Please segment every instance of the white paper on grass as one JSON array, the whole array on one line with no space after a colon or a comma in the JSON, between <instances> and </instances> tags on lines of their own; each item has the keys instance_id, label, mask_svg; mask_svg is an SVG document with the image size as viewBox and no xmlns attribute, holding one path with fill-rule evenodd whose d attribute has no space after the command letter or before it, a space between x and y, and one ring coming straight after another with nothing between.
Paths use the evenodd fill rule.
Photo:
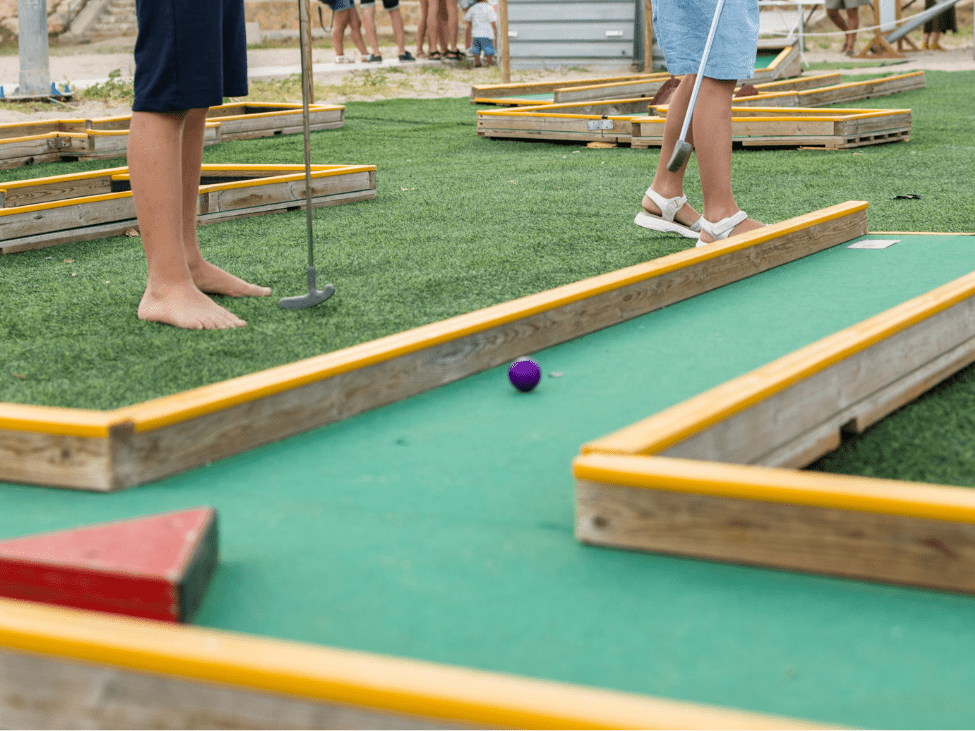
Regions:
<instances>
[{"instance_id":1,"label":"white paper on grass","mask_svg":"<svg viewBox=\"0 0 975 731\"><path fill-rule=\"evenodd\" d=\"M847 248L856 249L884 249L899 242L901 240L885 239L877 239L873 240L866 240L857 242L848 246Z\"/></svg>"}]
</instances>

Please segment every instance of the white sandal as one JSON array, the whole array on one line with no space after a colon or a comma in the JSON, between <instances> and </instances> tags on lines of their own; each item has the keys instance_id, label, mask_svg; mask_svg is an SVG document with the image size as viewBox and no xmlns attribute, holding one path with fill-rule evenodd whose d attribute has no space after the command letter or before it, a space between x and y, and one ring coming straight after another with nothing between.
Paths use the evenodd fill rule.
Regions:
<instances>
[{"instance_id":1,"label":"white sandal","mask_svg":"<svg viewBox=\"0 0 975 731\"><path fill-rule=\"evenodd\" d=\"M348 63L352 63L355 61L351 58L343 55L344 56L336 56L335 63L342 64Z\"/></svg>"},{"instance_id":2,"label":"white sandal","mask_svg":"<svg viewBox=\"0 0 975 731\"><path fill-rule=\"evenodd\" d=\"M747 219L749 215L740 209L737 213L730 217L721 220L713 224L702 217L701 222L701 229L708 234L713 240L712 242L702 242L699 237L696 247L706 246L712 243L728 238L736 226Z\"/></svg>"},{"instance_id":3,"label":"white sandal","mask_svg":"<svg viewBox=\"0 0 975 731\"><path fill-rule=\"evenodd\" d=\"M637 214L633 222L637 225L652 230L668 233L676 233L688 238L699 238L703 220L703 216L689 226L680 223L675 220L675 216L687 202L686 195L672 198L665 198L649 187L645 193L658 207L662 211L660 216L643 211Z\"/></svg>"}]
</instances>

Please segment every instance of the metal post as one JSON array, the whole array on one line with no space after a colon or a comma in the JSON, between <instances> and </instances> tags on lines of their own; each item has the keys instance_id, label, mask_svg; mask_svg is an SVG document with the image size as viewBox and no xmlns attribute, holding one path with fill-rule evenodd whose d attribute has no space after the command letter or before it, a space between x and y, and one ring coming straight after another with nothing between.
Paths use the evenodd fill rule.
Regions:
<instances>
[{"instance_id":1,"label":"metal post","mask_svg":"<svg viewBox=\"0 0 975 731\"><path fill-rule=\"evenodd\" d=\"M510 83L510 41L508 33L508 9L507 0L499 0L499 46L502 53L501 58L501 65L502 83Z\"/></svg>"},{"instance_id":2,"label":"metal post","mask_svg":"<svg viewBox=\"0 0 975 731\"><path fill-rule=\"evenodd\" d=\"M19 75L19 87L17 96L49 96L51 92L47 14L47 0L18 0L19 37L18 41L20 70Z\"/></svg>"}]
</instances>

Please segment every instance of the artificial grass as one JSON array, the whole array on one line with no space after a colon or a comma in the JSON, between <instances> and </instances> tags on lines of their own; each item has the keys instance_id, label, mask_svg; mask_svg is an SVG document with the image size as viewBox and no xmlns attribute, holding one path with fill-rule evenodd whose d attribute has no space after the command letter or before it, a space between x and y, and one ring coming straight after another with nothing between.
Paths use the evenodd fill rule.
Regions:
<instances>
[{"instance_id":1,"label":"artificial grass","mask_svg":"<svg viewBox=\"0 0 975 731\"><path fill-rule=\"evenodd\" d=\"M327 352L671 253L693 245L690 240L653 234L633 226L632 219L657 162L656 150L596 149L553 143L485 140L475 135L475 107L463 98L347 103L345 127L313 134L313 161L321 163L372 163L378 165L378 200L315 211L318 282L334 281L338 292L325 306L298 312L279 310L275 298L304 292L305 214L297 211L200 227L201 246L211 260L246 278L273 287L273 299L220 300L250 323L246 329L226 332L188 332L136 320L135 311L146 277L140 240L121 237L59 246L0 258L0 343L0 401L109 409ZM843 151L749 150L734 153L735 192L740 204L754 217L771 223L851 199L868 200L871 230L975 231L970 171L975 169L975 134L970 127L970 94L975 72L927 72L928 89L862 102L864 108L913 108L912 141ZM294 163L302 161L300 135L224 143L205 150L205 162ZM0 172L0 182L122 165L124 161L48 164ZM686 181L689 200L700 208L699 182L692 162ZM975 456L959 473L975 476ZM921 200L895 200L904 193L920 194ZM961 381L962 392L971 393L971 381Z\"/></svg>"}]
</instances>

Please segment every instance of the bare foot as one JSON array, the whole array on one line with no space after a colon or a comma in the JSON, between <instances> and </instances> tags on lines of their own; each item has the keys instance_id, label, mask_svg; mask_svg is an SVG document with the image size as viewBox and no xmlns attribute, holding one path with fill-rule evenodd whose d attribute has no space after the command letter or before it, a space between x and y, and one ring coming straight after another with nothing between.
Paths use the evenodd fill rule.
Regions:
<instances>
[{"instance_id":1,"label":"bare foot","mask_svg":"<svg viewBox=\"0 0 975 731\"><path fill-rule=\"evenodd\" d=\"M695 223L701 216L689 203L685 203L684 205L677 213L674 220L678 223L689 227ZM645 195L642 201L642 207L648 213L655 216L661 216L661 210L649 197Z\"/></svg>"},{"instance_id":2,"label":"bare foot","mask_svg":"<svg viewBox=\"0 0 975 731\"><path fill-rule=\"evenodd\" d=\"M138 318L145 321L159 322L185 329L227 329L247 326L246 322L214 302L193 285L175 287L164 291L146 289L137 310Z\"/></svg>"},{"instance_id":3,"label":"bare foot","mask_svg":"<svg viewBox=\"0 0 975 731\"><path fill-rule=\"evenodd\" d=\"M729 237L758 229L767 225L750 218L747 218L736 226L729 235ZM700 236L700 243L703 244L713 243L715 241L702 229Z\"/></svg>"},{"instance_id":4,"label":"bare foot","mask_svg":"<svg viewBox=\"0 0 975 731\"><path fill-rule=\"evenodd\" d=\"M271 289L249 283L237 277L206 261L189 268L194 282L201 292L236 297L254 296L259 297L271 295Z\"/></svg>"}]
</instances>

